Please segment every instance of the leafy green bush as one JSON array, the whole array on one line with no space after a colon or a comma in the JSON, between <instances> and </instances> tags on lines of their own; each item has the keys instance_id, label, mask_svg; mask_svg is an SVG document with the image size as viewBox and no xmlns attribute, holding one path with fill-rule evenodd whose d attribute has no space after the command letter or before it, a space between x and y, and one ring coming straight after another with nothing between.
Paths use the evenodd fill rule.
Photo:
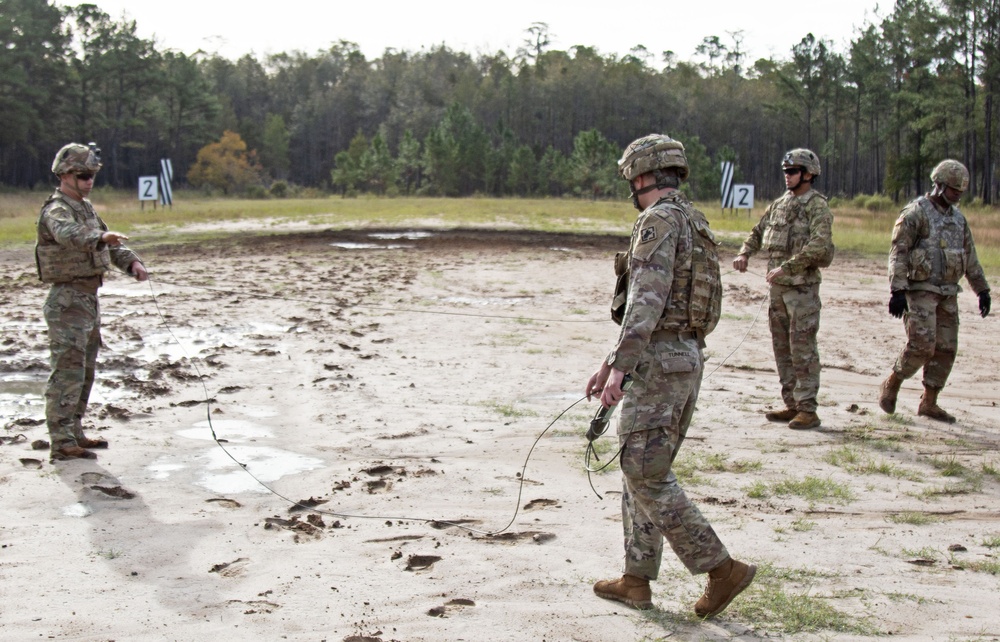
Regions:
<instances>
[{"instance_id":1,"label":"leafy green bush","mask_svg":"<svg viewBox=\"0 0 1000 642\"><path fill-rule=\"evenodd\" d=\"M261 185L249 185L246 190L246 197L252 199L264 199L268 198L268 191Z\"/></svg>"},{"instance_id":2,"label":"leafy green bush","mask_svg":"<svg viewBox=\"0 0 1000 642\"><path fill-rule=\"evenodd\" d=\"M277 180L271 185L270 192L270 196L277 198L286 198L289 194L289 186L287 182L283 180Z\"/></svg>"},{"instance_id":3,"label":"leafy green bush","mask_svg":"<svg viewBox=\"0 0 1000 642\"><path fill-rule=\"evenodd\" d=\"M879 194L868 196L864 198L864 209L873 212L877 212L890 211L895 209L895 203L889 197Z\"/></svg>"}]
</instances>

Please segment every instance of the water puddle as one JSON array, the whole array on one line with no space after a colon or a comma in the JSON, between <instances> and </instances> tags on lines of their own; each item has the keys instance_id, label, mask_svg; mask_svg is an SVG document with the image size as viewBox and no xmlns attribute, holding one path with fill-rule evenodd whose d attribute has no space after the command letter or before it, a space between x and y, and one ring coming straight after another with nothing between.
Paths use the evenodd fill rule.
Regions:
<instances>
[{"instance_id":1,"label":"water puddle","mask_svg":"<svg viewBox=\"0 0 1000 642\"><path fill-rule=\"evenodd\" d=\"M334 242L329 245L340 249L357 250L384 250L407 249L414 247L410 244L390 243L378 243L346 242ZM431 232L412 231L408 232L394 232L372 233L368 234L369 238L381 241L397 241L401 240L408 241L424 239L435 235Z\"/></svg>"},{"instance_id":2,"label":"water puddle","mask_svg":"<svg viewBox=\"0 0 1000 642\"><path fill-rule=\"evenodd\" d=\"M226 419L218 419L211 422L211 428L214 428L215 434L218 439L236 443L255 440L261 438L269 438L274 436L268 428L249 421ZM195 423L192 428L178 431L177 434L184 437L197 440L213 440L209 422L206 420Z\"/></svg>"},{"instance_id":3,"label":"water puddle","mask_svg":"<svg viewBox=\"0 0 1000 642\"><path fill-rule=\"evenodd\" d=\"M323 464L323 460L271 447L253 446L227 445L227 449L236 460L245 466L245 470L234 462L232 458L220 449L213 450L207 453L206 471L197 484L219 494L227 494L243 492L270 492L256 481L267 483L275 481L283 477L317 469Z\"/></svg>"},{"instance_id":4,"label":"water puddle","mask_svg":"<svg viewBox=\"0 0 1000 642\"><path fill-rule=\"evenodd\" d=\"M284 477L317 469L323 465L323 460L274 447L250 443L274 437L269 427L251 421L222 419L212 421L211 425L225 450L214 443L208 420L195 423L192 428L178 431L179 436L194 440L212 442L211 448L187 460L167 457L161 458L148 466L147 470L153 479L164 481L178 475L190 476L191 482L218 494L230 494L244 492L269 492L260 484L273 482ZM252 409L257 416L272 416L278 414L270 408L260 406Z\"/></svg>"},{"instance_id":5,"label":"water puddle","mask_svg":"<svg viewBox=\"0 0 1000 642\"><path fill-rule=\"evenodd\" d=\"M434 233L425 231L421 232L415 231L411 232L372 233L368 235L370 237L385 240L397 240L401 239L410 240L415 240L433 237Z\"/></svg>"},{"instance_id":6,"label":"water puddle","mask_svg":"<svg viewBox=\"0 0 1000 642\"><path fill-rule=\"evenodd\" d=\"M233 347L245 347L251 338L271 337L288 332L290 326L259 322L250 322L244 325L230 326L218 326L199 328L187 327L173 328L171 332L163 331L144 334L142 344L129 353L135 358L151 362L163 357L172 361L197 356L207 351L214 351L224 346Z\"/></svg>"},{"instance_id":7,"label":"water puddle","mask_svg":"<svg viewBox=\"0 0 1000 642\"><path fill-rule=\"evenodd\" d=\"M329 244L333 247L341 249L354 250L384 250L405 249L413 246L400 244L382 244L370 243L348 242L338 242Z\"/></svg>"},{"instance_id":8,"label":"water puddle","mask_svg":"<svg viewBox=\"0 0 1000 642\"><path fill-rule=\"evenodd\" d=\"M44 417L44 400L43 396L47 378L47 374L35 373L6 373L0 381L0 416L5 418L40 415Z\"/></svg>"},{"instance_id":9,"label":"water puddle","mask_svg":"<svg viewBox=\"0 0 1000 642\"><path fill-rule=\"evenodd\" d=\"M64 507L62 512L64 516L76 518L83 518L93 514L93 509L82 503L76 503L65 507Z\"/></svg>"}]
</instances>

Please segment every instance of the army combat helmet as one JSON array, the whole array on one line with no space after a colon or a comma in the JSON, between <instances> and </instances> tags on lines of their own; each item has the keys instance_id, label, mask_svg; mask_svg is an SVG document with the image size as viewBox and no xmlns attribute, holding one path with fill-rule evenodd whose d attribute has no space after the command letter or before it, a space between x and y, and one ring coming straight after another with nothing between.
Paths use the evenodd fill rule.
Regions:
<instances>
[{"instance_id":1,"label":"army combat helmet","mask_svg":"<svg viewBox=\"0 0 1000 642\"><path fill-rule=\"evenodd\" d=\"M677 188L681 182L689 177L689 168L683 144L663 134L649 134L634 141L627 146L618 164L618 173L631 185L633 180L644 174L652 172L656 182L637 191L633 189L630 195L636 209L642 210L638 202L638 196L644 192L667 187ZM677 172L664 172L673 167Z\"/></svg>"},{"instance_id":2,"label":"army combat helmet","mask_svg":"<svg viewBox=\"0 0 1000 642\"><path fill-rule=\"evenodd\" d=\"M689 168L682 143L663 134L649 134L634 141L627 146L618 164L618 172L625 180L630 181L645 173L671 167L677 167L681 181L686 180L689 174Z\"/></svg>"},{"instance_id":3,"label":"army combat helmet","mask_svg":"<svg viewBox=\"0 0 1000 642\"><path fill-rule=\"evenodd\" d=\"M955 190L963 192L968 188L969 180L969 173L966 167L958 161L949 159L940 162L932 171L930 177L934 183L948 186Z\"/></svg>"},{"instance_id":4,"label":"army combat helmet","mask_svg":"<svg viewBox=\"0 0 1000 642\"><path fill-rule=\"evenodd\" d=\"M52 172L57 176L69 173L75 174L80 173L87 173L96 174L102 167L100 155L102 151L92 142L87 146L77 143L71 143L64 146L57 152L52 164Z\"/></svg>"},{"instance_id":5,"label":"army combat helmet","mask_svg":"<svg viewBox=\"0 0 1000 642\"><path fill-rule=\"evenodd\" d=\"M820 161L818 156L810 150L803 148L797 148L787 152L784 156L781 163L782 169L794 167L799 167L803 169L814 177L818 177L821 173Z\"/></svg>"}]
</instances>

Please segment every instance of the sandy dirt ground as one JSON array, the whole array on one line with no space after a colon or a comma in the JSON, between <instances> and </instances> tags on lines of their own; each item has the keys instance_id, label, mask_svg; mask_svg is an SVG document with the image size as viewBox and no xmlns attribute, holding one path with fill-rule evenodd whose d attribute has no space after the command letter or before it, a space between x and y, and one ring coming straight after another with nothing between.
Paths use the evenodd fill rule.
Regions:
<instances>
[{"instance_id":1,"label":"sandy dirt ground","mask_svg":"<svg viewBox=\"0 0 1000 642\"><path fill-rule=\"evenodd\" d=\"M317 228L176 245L134 243L152 271L152 287L116 275L101 290L105 348L87 422L90 434L111 441L96 461L52 462L31 443L46 438L42 393L47 372L47 334L40 310L47 290L36 279L29 247L0 251L2 319L0 486L0 640L77 640L544 641L818 639L994 640L1000 638L1000 501L996 318L980 319L971 292L961 294L961 351L941 404L959 417L953 426L918 418L919 380L905 383L896 417L877 409L877 388L903 342L902 324L887 315L884 262L841 255L824 276L823 295L821 429L797 432L764 420L762 412L780 403L767 326L762 261L751 261L750 274L725 273L724 319L708 342L706 376L694 422L677 464L680 478L734 555L760 565L758 580L721 617L702 623L691 613L706 578L689 576L668 549L650 612L637 612L593 596L592 583L621 571L620 474L616 468L589 476L584 469L584 433L596 405L576 401L617 334L607 315L614 252L626 245L626 236L591 237L506 231L333 231ZM614 453L613 436L597 440L603 462Z\"/></svg>"}]
</instances>

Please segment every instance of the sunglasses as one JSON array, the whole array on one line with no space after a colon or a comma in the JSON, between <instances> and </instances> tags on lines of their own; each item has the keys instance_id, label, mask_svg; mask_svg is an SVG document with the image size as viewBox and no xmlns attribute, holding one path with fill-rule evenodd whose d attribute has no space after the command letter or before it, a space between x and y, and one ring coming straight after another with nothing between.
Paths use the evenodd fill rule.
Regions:
<instances>
[{"instance_id":1,"label":"sunglasses","mask_svg":"<svg viewBox=\"0 0 1000 642\"><path fill-rule=\"evenodd\" d=\"M89 181L95 178L95 174L91 173L77 173L76 176L78 180L85 181Z\"/></svg>"},{"instance_id":2,"label":"sunglasses","mask_svg":"<svg viewBox=\"0 0 1000 642\"><path fill-rule=\"evenodd\" d=\"M797 167L790 167L783 170L784 174L788 176L793 176L798 174L802 172L802 169Z\"/></svg>"}]
</instances>

